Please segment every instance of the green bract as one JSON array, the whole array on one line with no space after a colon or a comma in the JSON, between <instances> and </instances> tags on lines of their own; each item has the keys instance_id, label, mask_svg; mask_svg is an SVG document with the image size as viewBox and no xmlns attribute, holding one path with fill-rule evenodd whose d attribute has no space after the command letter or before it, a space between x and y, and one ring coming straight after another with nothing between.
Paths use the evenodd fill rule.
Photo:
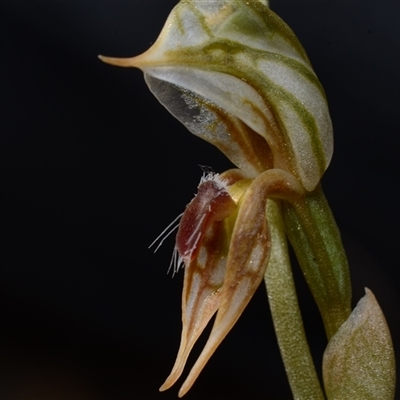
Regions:
<instances>
[{"instance_id":1,"label":"green bract","mask_svg":"<svg viewBox=\"0 0 400 400\"><path fill-rule=\"evenodd\" d=\"M314 189L329 164L333 150L332 127L324 91L313 70L305 52L292 30L261 1L220 0L211 1L191 0L182 0L171 13L159 37L152 47L140 56L128 59L103 59L114 64L139 67L144 71L147 83L159 101L193 133L219 147L239 168L254 176L269 168L278 168L289 172L298 178L306 190L310 191Z\"/></svg>"},{"instance_id":2,"label":"green bract","mask_svg":"<svg viewBox=\"0 0 400 400\"><path fill-rule=\"evenodd\" d=\"M323 368L323 375L326 392L328 399L344 399L389 400L394 398L395 392L395 363L393 346L389 330L384 316L380 307L371 291L366 288L366 294L358 303L348 319L340 328L329 343L324 353Z\"/></svg>"}]
</instances>

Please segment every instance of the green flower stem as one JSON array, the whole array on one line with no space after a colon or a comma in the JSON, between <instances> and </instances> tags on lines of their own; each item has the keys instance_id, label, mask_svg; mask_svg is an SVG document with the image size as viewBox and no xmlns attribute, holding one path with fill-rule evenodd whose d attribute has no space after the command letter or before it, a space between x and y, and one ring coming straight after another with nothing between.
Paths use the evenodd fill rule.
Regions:
<instances>
[{"instance_id":1,"label":"green flower stem","mask_svg":"<svg viewBox=\"0 0 400 400\"><path fill-rule=\"evenodd\" d=\"M347 259L341 240L340 234L331 211L322 190L319 184L314 191L296 200L290 204L282 201L286 232L293 247L308 284L319 308L324 324L328 340L336 333L339 328L347 319L351 312L351 291L350 278Z\"/></svg>"},{"instance_id":2,"label":"green flower stem","mask_svg":"<svg viewBox=\"0 0 400 400\"><path fill-rule=\"evenodd\" d=\"M267 270L264 277L272 316L280 350L294 399L325 399L315 369L306 338L292 274L285 233L285 229L279 206L270 199L267 204L268 210L267 212L272 244L271 249L271 255Z\"/></svg>"}]
</instances>

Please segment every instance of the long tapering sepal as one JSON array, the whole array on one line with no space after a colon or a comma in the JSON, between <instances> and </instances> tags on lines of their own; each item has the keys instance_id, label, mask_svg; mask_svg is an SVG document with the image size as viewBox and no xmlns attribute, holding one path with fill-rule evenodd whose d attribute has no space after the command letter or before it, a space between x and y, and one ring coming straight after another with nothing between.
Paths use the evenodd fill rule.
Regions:
<instances>
[{"instance_id":1,"label":"long tapering sepal","mask_svg":"<svg viewBox=\"0 0 400 400\"><path fill-rule=\"evenodd\" d=\"M242 199L239 203L239 208L229 247L229 251L226 263L226 270L219 300L220 304L210 336L202 352L179 391L179 397L183 396L191 387L214 352L232 328L249 302L263 278L268 263L270 252L270 237L266 214L266 203L269 196L288 199L292 197L301 196L303 192L303 188L296 178L282 170L268 170L255 179L243 195Z\"/></svg>"}]
</instances>

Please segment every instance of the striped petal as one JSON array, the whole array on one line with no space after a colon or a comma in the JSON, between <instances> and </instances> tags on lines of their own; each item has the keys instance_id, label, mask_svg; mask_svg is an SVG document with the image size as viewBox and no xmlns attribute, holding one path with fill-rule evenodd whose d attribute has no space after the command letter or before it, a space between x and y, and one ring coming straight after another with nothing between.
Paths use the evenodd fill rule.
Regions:
<instances>
[{"instance_id":1,"label":"striped petal","mask_svg":"<svg viewBox=\"0 0 400 400\"><path fill-rule=\"evenodd\" d=\"M162 104L195 134L216 145L242 169L255 175L272 166L290 172L298 178L306 190L313 190L330 162L333 150L332 127L324 91L313 71L305 51L290 28L261 1L227 0L204 1L200 0L182 0L171 13L158 39L148 51L137 57L126 59L103 58L103 60L117 65L138 67L143 70L149 87ZM261 148L253 141L258 134L266 143ZM242 133L230 136L232 130Z\"/></svg>"}]
</instances>

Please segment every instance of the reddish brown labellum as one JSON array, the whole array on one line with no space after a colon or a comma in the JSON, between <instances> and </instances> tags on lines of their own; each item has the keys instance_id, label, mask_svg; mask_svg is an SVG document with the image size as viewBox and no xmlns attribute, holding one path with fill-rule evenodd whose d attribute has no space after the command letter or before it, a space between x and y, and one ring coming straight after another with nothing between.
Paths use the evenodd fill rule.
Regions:
<instances>
[{"instance_id":1,"label":"reddish brown labellum","mask_svg":"<svg viewBox=\"0 0 400 400\"><path fill-rule=\"evenodd\" d=\"M232 212L236 209L236 205L223 184L217 180L207 180L199 184L197 196L188 204L182 217L176 239L176 246L179 254L185 262L188 262L196 256L203 237L208 229L214 222L223 220L232 214Z\"/></svg>"}]
</instances>

